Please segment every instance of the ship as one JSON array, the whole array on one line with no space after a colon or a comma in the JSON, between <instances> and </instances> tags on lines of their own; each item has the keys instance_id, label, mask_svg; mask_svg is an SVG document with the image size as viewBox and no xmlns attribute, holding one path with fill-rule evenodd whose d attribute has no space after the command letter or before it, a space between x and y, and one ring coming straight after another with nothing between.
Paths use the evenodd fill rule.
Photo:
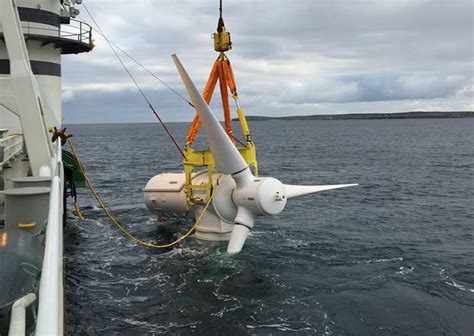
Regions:
<instances>
[{"instance_id":1,"label":"ship","mask_svg":"<svg viewBox=\"0 0 474 336\"><path fill-rule=\"evenodd\" d=\"M62 148L68 136L62 125L61 94L61 61L63 55L87 53L93 49L92 30L89 25L77 19L79 0L0 0L0 167L1 171L0 218L0 335L60 335L64 334L63 227L67 197L75 194L73 167L74 161Z\"/></svg>"}]
</instances>

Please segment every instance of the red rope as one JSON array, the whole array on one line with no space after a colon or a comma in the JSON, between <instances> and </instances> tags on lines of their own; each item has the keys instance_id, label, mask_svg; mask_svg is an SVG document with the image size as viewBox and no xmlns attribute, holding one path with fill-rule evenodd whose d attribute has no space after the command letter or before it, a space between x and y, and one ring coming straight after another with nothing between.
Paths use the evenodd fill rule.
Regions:
<instances>
[{"instance_id":1,"label":"red rope","mask_svg":"<svg viewBox=\"0 0 474 336\"><path fill-rule=\"evenodd\" d=\"M164 122L162 120L158 114L150 103L148 103L148 104L150 108L153 112L170 138L173 142L180 153L184 159L184 160L188 160L187 159L183 151L171 133Z\"/></svg>"}]
</instances>

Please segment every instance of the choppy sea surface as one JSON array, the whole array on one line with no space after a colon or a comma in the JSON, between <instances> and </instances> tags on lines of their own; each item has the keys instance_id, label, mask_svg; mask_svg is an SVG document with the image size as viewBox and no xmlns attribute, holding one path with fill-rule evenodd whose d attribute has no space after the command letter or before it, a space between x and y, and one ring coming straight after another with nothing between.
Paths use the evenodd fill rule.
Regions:
<instances>
[{"instance_id":1,"label":"choppy sea surface","mask_svg":"<svg viewBox=\"0 0 474 336\"><path fill-rule=\"evenodd\" d=\"M147 334L200 335L474 335L474 119L417 120L275 121L250 123L256 145L261 176L273 176L291 184L319 184L360 183L359 187L330 191L290 200L285 211L275 217L259 218L242 252L234 256L225 255L226 243L202 243L190 238L177 248L161 250L143 248L130 241L109 222L86 190L80 190L79 199L86 220L80 221L69 211L65 228L67 330L69 335L143 335ZM122 124L118 125L68 125L91 180L116 216L135 234L145 240L166 243L191 226L191 222L173 222L162 228L143 205L142 190L148 179L159 173L181 170L181 158L158 124ZM168 124L182 144L187 130L187 124Z\"/></svg>"}]
</instances>

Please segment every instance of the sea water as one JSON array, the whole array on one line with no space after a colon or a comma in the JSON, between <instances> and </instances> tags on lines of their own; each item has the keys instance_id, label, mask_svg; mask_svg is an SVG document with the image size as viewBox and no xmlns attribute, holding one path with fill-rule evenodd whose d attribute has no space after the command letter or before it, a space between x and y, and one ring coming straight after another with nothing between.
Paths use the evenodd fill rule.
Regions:
<instances>
[{"instance_id":1,"label":"sea water","mask_svg":"<svg viewBox=\"0 0 474 336\"><path fill-rule=\"evenodd\" d=\"M226 243L204 243L189 239L176 248L156 250L141 247L129 240L110 223L86 190L79 191L79 200L86 219L80 222L69 210L65 231L67 332L71 335L147 334L252 335L474 335L474 119L278 121L251 122L261 176L272 176L290 184L325 184L360 183L358 187L329 191L291 200L279 216L258 218L242 252L234 256L226 255ZM118 124L114 125L68 125L90 178L112 211L129 230L144 240L164 243L172 240L193 223L172 221L166 226L157 225L154 217L143 205L142 189L151 177L160 173L182 170L181 157L158 124ZM168 125L180 142L184 142L188 124L176 123Z\"/></svg>"}]
</instances>

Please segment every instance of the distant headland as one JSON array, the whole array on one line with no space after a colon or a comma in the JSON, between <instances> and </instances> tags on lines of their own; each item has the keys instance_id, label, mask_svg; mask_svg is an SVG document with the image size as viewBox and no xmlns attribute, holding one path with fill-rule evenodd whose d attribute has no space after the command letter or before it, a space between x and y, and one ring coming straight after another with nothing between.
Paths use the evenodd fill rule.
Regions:
<instances>
[{"instance_id":1,"label":"distant headland","mask_svg":"<svg viewBox=\"0 0 474 336\"><path fill-rule=\"evenodd\" d=\"M474 111L452 111L448 112L430 111L417 111L415 112L385 113L369 113L345 114L323 115L314 115L292 116L279 117L263 116L246 116L247 120L252 121L284 120L348 120L371 119L413 119L436 118L470 118L474 117ZM239 120L235 118L234 120Z\"/></svg>"}]
</instances>

